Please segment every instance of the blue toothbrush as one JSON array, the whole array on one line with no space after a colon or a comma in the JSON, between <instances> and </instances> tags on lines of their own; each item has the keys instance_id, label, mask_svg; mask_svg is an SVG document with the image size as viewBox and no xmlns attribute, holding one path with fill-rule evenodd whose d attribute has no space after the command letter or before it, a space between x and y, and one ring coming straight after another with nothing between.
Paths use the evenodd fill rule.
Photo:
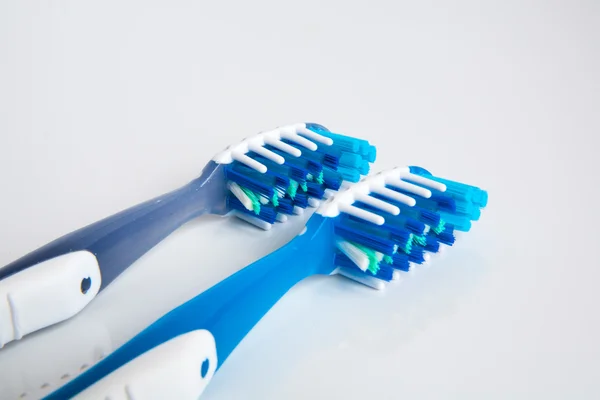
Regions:
<instances>
[{"instance_id":1,"label":"blue toothbrush","mask_svg":"<svg viewBox=\"0 0 600 400\"><path fill-rule=\"evenodd\" d=\"M308 221L305 230L280 249L248 266L201 294L168 313L96 365L45 398L50 399L80 398L85 399L135 399L158 398L197 399L216 371L250 330L288 290L301 280L315 274L340 274L375 288L383 288L387 282L395 279L412 265L425 262L427 252L437 252L442 244L453 244L455 230L468 230L471 221L487 203L487 193L476 187L438 178L420 167L391 169L366 178L331 197L321 205ZM453 223L446 223L442 216L452 217Z\"/></svg>"},{"instance_id":2,"label":"blue toothbrush","mask_svg":"<svg viewBox=\"0 0 600 400\"><path fill-rule=\"evenodd\" d=\"M0 347L27 334L71 317L80 311L102 290L142 255L187 221L203 214L223 215L230 213L266 230L276 221L285 221L288 215L301 213L307 206L315 207L327 190L338 190L343 180L356 181L369 171L369 163L375 160L375 148L366 141L332 133L320 125L309 123L301 123L278 128L249 137L218 154L206 165L200 177L181 188L131 208L62 237L44 246L0 269L0 299L6 299L0 302Z\"/></svg>"}]
</instances>

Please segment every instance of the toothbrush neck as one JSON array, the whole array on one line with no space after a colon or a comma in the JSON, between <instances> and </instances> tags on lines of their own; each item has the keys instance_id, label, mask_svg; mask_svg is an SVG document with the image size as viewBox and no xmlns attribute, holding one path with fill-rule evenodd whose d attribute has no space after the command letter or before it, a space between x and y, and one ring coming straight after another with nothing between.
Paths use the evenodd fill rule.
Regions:
<instances>
[{"instance_id":1,"label":"toothbrush neck","mask_svg":"<svg viewBox=\"0 0 600 400\"><path fill-rule=\"evenodd\" d=\"M287 291L306 277L319 273L330 273L333 269L334 248L333 243L333 227L329 220L314 214L308 222L306 233L297 237L280 249L246 267L167 314L139 335L149 337L151 342L158 340L154 345L185 332L198 329L208 329L215 337L219 367L244 337Z\"/></svg>"}]
</instances>

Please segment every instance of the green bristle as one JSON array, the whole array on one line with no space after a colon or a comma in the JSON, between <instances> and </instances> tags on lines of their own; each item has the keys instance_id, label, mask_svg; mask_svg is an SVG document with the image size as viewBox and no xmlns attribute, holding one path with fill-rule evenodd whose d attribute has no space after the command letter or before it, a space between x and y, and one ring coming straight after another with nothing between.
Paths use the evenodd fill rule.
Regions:
<instances>
[{"instance_id":1,"label":"green bristle","mask_svg":"<svg viewBox=\"0 0 600 400\"><path fill-rule=\"evenodd\" d=\"M412 246L414 234L411 233L409 239L406 244L404 248L402 249L406 254L410 254L411 250L412 250Z\"/></svg>"},{"instance_id":2,"label":"green bristle","mask_svg":"<svg viewBox=\"0 0 600 400\"><path fill-rule=\"evenodd\" d=\"M303 192L307 192L308 189L307 184L306 182L302 182L304 183L300 184L300 187Z\"/></svg>"},{"instance_id":3,"label":"green bristle","mask_svg":"<svg viewBox=\"0 0 600 400\"><path fill-rule=\"evenodd\" d=\"M380 268L379 265L376 252L372 249L365 246L359 244L353 243L353 245L354 245L367 255L369 262L368 270L374 275L375 275Z\"/></svg>"},{"instance_id":4,"label":"green bristle","mask_svg":"<svg viewBox=\"0 0 600 400\"><path fill-rule=\"evenodd\" d=\"M442 233L444 231L445 227L445 221L442 219L440 219L440 221L438 225L436 227L432 228L435 233L438 234Z\"/></svg>"},{"instance_id":5,"label":"green bristle","mask_svg":"<svg viewBox=\"0 0 600 400\"><path fill-rule=\"evenodd\" d=\"M424 235L413 235L413 238L412 236L413 243L423 246L425 246L427 242L426 243L426 239Z\"/></svg>"},{"instance_id":6,"label":"green bristle","mask_svg":"<svg viewBox=\"0 0 600 400\"><path fill-rule=\"evenodd\" d=\"M279 200L278 202L279 197L278 197L277 193L274 193L271 199L271 202L276 208L279 204Z\"/></svg>"},{"instance_id":7,"label":"green bristle","mask_svg":"<svg viewBox=\"0 0 600 400\"><path fill-rule=\"evenodd\" d=\"M388 264L393 264L393 258L391 256L385 255L384 254L383 261Z\"/></svg>"},{"instance_id":8,"label":"green bristle","mask_svg":"<svg viewBox=\"0 0 600 400\"><path fill-rule=\"evenodd\" d=\"M287 193L290 197L293 200L297 192L299 186L298 182L290 179L290 184L287 189Z\"/></svg>"},{"instance_id":9,"label":"green bristle","mask_svg":"<svg viewBox=\"0 0 600 400\"><path fill-rule=\"evenodd\" d=\"M255 193L248 189L240 186L241 190L247 195L252 202L252 204L253 210L256 215L260 214L261 206L259 198Z\"/></svg>"},{"instance_id":10,"label":"green bristle","mask_svg":"<svg viewBox=\"0 0 600 400\"><path fill-rule=\"evenodd\" d=\"M321 171L316 179L317 183L322 184L324 183L324 175L323 171Z\"/></svg>"}]
</instances>

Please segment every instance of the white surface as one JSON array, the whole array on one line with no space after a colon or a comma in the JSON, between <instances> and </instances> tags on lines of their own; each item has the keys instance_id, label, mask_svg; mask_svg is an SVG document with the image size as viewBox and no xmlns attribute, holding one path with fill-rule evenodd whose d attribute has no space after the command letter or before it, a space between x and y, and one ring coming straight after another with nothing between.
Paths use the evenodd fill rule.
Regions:
<instances>
[{"instance_id":1,"label":"white surface","mask_svg":"<svg viewBox=\"0 0 600 400\"><path fill-rule=\"evenodd\" d=\"M110 399L115 400L161 400L166 399L197 400L206 388L215 373L217 362L217 357L214 337L208 330L196 330L176 337L145 353L126 364L73 398L80 400ZM208 367L204 376L200 373L204 360L208 360Z\"/></svg>"},{"instance_id":2,"label":"white surface","mask_svg":"<svg viewBox=\"0 0 600 400\"><path fill-rule=\"evenodd\" d=\"M599 189L598 141L600 92L599 5L596 1L410 2L401 1L205 2L192 1L152 2L138 0L94 2L2 1L0 7L0 175L3 188L0 215L0 264L4 264L65 233L189 181L216 152L248 135L297 121L315 121L346 134L362 135L378 146L378 169L416 163L444 176L488 188L491 203L471 232L453 249L381 293L336 276L311 279L294 288L248 336L213 379L203 399L406 398L416 399L597 398L600 390L599 262L596 255ZM184 301L300 232L303 216L265 233L239 221L206 217L187 225L131 268L74 319L0 349L0 398L16 398L21 386L34 387L61 381L64 358L90 358L80 347L88 343L88 329L106 331L113 349L172 306Z\"/></svg>"},{"instance_id":3,"label":"white surface","mask_svg":"<svg viewBox=\"0 0 600 400\"><path fill-rule=\"evenodd\" d=\"M78 313L96 297L101 285L101 278L99 266L96 257L89 251L77 251L53 258L35 265L17 274L12 275L0 281L0 349L8 342L19 339L28 334L69 318ZM83 279L90 279L90 285L87 291L83 294L81 287Z\"/></svg>"}]
</instances>

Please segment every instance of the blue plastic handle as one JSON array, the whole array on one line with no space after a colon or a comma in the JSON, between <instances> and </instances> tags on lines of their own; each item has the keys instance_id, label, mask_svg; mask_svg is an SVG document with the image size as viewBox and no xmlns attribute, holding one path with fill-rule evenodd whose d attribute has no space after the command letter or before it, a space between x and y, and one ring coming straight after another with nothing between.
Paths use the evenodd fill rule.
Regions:
<instances>
[{"instance_id":1,"label":"blue plastic handle","mask_svg":"<svg viewBox=\"0 0 600 400\"><path fill-rule=\"evenodd\" d=\"M218 363L220 367L237 345L256 324L289 289L304 278L316 274L330 274L334 268L333 264L335 252L333 228L333 219L314 214L308 222L306 233L295 238L283 247L248 266L165 315L107 357L73 380L46 397L46 399L61 399L70 398L143 353L182 334L199 329L208 329L213 335L216 342Z\"/></svg>"},{"instance_id":2,"label":"blue plastic handle","mask_svg":"<svg viewBox=\"0 0 600 400\"><path fill-rule=\"evenodd\" d=\"M221 214L226 212L225 197L226 190L223 167L211 161L204 169L200 177L181 188L118 213L66 235L32 252L0 269L0 280L24 270L39 263L74 251L87 250L95 254L100 267L102 283L100 290L104 288L141 256L186 222L207 212Z\"/></svg>"}]
</instances>

